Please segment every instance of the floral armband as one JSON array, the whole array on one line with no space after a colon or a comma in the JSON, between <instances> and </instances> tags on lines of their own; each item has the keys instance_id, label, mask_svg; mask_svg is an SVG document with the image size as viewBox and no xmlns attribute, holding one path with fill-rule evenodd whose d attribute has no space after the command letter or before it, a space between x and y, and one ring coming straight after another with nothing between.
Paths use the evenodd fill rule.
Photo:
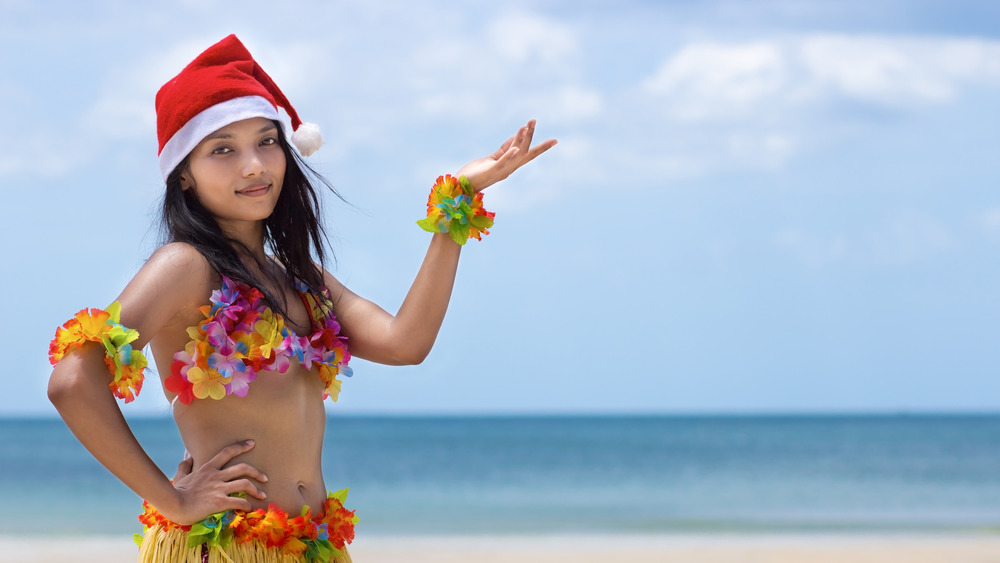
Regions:
<instances>
[{"instance_id":1,"label":"floral armband","mask_svg":"<svg viewBox=\"0 0 1000 563\"><path fill-rule=\"evenodd\" d=\"M134 350L130 344L139 337L138 331L120 325L120 303L116 300L105 310L94 308L81 310L63 325L57 328L56 334L49 347L49 358L52 365L56 364L70 351L81 348L85 342L102 342L106 350L105 363L114 380L109 385L114 395L127 403L132 401L140 393L144 377L143 370L149 363L140 350Z\"/></svg>"},{"instance_id":2,"label":"floral armband","mask_svg":"<svg viewBox=\"0 0 1000 563\"><path fill-rule=\"evenodd\" d=\"M483 205L483 194L474 192L468 179L464 176L457 178L450 175L438 177L429 195L427 206L427 217L416 222L420 227L429 232L448 233L457 244L464 245L470 237L481 240L481 235L489 235L488 229L493 226L495 213L486 211Z\"/></svg>"}]
</instances>

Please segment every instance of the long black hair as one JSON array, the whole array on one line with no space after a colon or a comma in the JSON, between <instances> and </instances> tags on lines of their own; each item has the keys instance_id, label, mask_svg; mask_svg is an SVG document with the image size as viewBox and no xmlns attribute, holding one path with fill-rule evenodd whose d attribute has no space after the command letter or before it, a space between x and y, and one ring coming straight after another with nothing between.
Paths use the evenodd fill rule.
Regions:
<instances>
[{"instance_id":1,"label":"long black hair","mask_svg":"<svg viewBox=\"0 0 1000 563\"><path fill-rule=\"evenodd\" d=\"M301 281L317 294L324 284L322 272L316 263L325 264L327 235L319 217L321 209L319 198L311 180L315 180L328 188L339 198L340 196L326 180L308 165L288 143L281 122L274 120L278 130L278 140L286 159L285 173L280 194L273 212L264 222L264 243L285 272L282 280L268 265L263 263L241 242L226 236L212 214L200 204L193 190L182 190L180 177L189 167L189 155L167 177L162 209L162 229L165 242L182 242L194 246L219 274L259 289L271 305L281 314L285 314L284 294L272 295L268 288ZM244 263L248 257L258 262L257 266L270 283L263 283Z\"/></svg>"}]
</instances>

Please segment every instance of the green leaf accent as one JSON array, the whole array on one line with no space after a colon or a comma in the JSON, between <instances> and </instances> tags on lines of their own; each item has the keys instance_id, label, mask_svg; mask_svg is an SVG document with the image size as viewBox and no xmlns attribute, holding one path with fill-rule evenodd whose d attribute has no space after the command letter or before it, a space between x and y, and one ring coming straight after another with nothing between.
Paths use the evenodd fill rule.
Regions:
<instances>
[{"instance_id":1,"label":"green leaf accent","mask_svg":"<svg viewBox=\"0 0 1000 563\"><path fill-rule=\"evenodd\" d=\"M188 535L188 540L187 544L189 549L201 544L207 544L210 546L219 546L223 548L227 547L233 536L233 531L228 527L228 523L233 519L230 517L233 512L228 510L222 512L214 513L203 520L192 525Z\"/></svg>"},{"instance_id":2,"label":"green leaf accent","mask_svg":"<svg viewBox=\"0 0 1000 563\"><path fill-rule=\"evenodd\" d=\"M416 222L423 230L434 233L442 232L438 227L438 222L435 218L427 217Z\"/></svg>"},{"instance_id":3,"label":"green leaf accent","mask_svg":"<svg viewBox=\"0 0 1000 563\"><path fill-rule=\"evenodd\" d=\"M307 548L303 555L305 560L309 563L325 563L335 556L342 556L343 554L340 550L336 549L329 540L321 540L303 539L302 542L306 544Z\"/></svg>"},{"instance_id":4,"label":"green leaf accent","mask_svg":"<svg viewBox=\"0 0 1000 563\"><path fill-rule=\"evenodd\" d=\"M335 499L341 502L341 504L345 504L349 492L349 488L345 488L331 493L327 497Z\"/></svg>"},{"instance_id":5,"label":"green leaf accent","mask_svg":"<svg viewBox=\"0 0 1000 563\"><path fill-rule=\"evenodd\" d=\"M475 193L471 185L471 183L466 176L463 175L459 177L459 183L463 189L466 194L471 197L475 195Z\"/></svg>"},{"instance_id":6,"label":"green leaf accent","mask_svg":"<svg viewBox=\"0 0 1000 563\"><path fill-rule=\"evenodd\" d=\"M120 318L121 304L116 300L111 303L107 308L106 311L110 316L110 320L116 324L120 324Z\"/></svg>"},{"instance_id":7,"label":"green leaf accent","mask_svg":"<svg viewBox=\"0 0 1000 563\"><path fill-rule=\"evenodd\" d=\"M467 226L456 220L452 220L449 224L449 235L453 241L460 245L464 245L468 241L469 235L469 230Z\"/></svg>"}]
</instances>

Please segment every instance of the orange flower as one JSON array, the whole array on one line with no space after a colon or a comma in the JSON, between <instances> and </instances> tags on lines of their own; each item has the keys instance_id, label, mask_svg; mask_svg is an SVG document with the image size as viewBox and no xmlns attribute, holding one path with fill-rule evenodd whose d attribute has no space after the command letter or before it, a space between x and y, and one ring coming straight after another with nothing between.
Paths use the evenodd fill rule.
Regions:
<instances>
[{"instance_id":1,"label":"orange flower","mask_svg":"<svg viewBox=\"0 0 1000 563\"><path fill-rule=\"evenodd\" d=\"M147 361L141 351L133 349L131 343L140 337L137 331L125 327L120 324L120 305L116 300L105 310L94 308L81 310L56 331L55 337L49 344L49 360L54 366L70 351L81 348L86 341L100 343L104 346L106 353L104 360L107 368L113 379L108 385L116 397L124 399L126 403L132 401L141 389L144 376L143 371L147 365Z\"/></svg>"}]
</instances>

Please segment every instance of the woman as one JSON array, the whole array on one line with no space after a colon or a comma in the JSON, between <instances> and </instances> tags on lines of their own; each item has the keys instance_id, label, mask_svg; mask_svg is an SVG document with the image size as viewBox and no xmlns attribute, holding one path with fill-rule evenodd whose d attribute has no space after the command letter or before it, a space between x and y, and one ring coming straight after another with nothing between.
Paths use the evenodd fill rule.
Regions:
<instances>
[{"instance_id":1,"label":"woman","mask_svg":"<svg viewBox=\"0 0 1000 563\"><path fill-rule=\"evenodd\" d=\"M321 467L326 395L336 399L350 356L396 365L420 363L433 345L449 301L461 248L467 237L488 234L493 215L483 210L481 191L555 145L554 139L531 147L534 121L523 127L494 154L472 162L434 185L422 227L435 232L423 264L396 316L353 293L322 268L323 249L316 194L297 155L286 142L276 109L281 106L290 117L295 145L307 156L321 143L314 125L303 124L286 98L234 35L204 51L156 95L161 170L167 183L163 216L171 241L156 251L107 310L83 310L58 330L49 352L54 365L48 396L75 435L102 464L145 500L142 521L147 527L140 549L140 561L350 561L344 545L353 538L354 514L342 506L346 492L327 493ZM149 345L188 454L171 481L156 467L133 436L113 397L131 400L141 389L144 345Z\"/></svg>"}]
</instances>

